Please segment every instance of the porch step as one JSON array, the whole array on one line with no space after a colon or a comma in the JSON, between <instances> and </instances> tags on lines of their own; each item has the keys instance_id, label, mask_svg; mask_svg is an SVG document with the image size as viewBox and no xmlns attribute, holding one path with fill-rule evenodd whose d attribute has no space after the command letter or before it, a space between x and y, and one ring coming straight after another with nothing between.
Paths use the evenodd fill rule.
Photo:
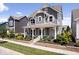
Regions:
<instances>
[{"instance_id":1,"label":"porch step","mask_svg":"<svg viewBox=\"0 0 79 59\"><path fill-rule=\"evenodd\" d=\"M31 43L32 44L34 44L40 40L40 36L38 36L38 37L32 40Z\"/></svg>"}]
</instances>

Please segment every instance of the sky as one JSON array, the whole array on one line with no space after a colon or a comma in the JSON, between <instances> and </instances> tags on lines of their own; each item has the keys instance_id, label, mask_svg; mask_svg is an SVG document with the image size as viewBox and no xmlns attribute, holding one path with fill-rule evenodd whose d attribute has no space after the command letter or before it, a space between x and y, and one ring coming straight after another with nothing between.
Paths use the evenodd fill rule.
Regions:
<instances>
[{"instance_id":1,"label":"sky","mask_svg":"<svg viewBox=\"0 0 79 59\"><path fill-rule=\"evenodd\" d=\"M42 3L0 3L0 23L5 22L6 22L10 15L11 16L29 16L34 12L39 9L43 7L45 5ZM49 6L53 6L58 5L62 6L63 16L63 25L67 25L71 26L71 11L74 9L79 9L79 4L75 3L49 3Z\"/></svg>"}]
</instances>

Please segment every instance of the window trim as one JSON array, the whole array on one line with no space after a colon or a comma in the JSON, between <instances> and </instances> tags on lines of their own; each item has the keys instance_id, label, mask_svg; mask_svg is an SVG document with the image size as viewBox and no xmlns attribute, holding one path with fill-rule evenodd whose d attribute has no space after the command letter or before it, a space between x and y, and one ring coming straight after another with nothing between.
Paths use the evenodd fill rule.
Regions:
<instances>
[{"instance_id":1,"label":"window trim","mask_svg":"<svg viewBox=\"0 0 79 59\"><path fill-rule=\"evenodd\" d=\"M14 26L14 21L13 20L9 20L9 26L12 27Z\"/></svg>"},{"instance_id":2,"label":"window trim","mask_svg":"<svg viewBox=\"0 0 79 59\"><path fill-rule=\"evenodd\" d=\"M49 17L49 22L54 22L54 17L55 16L51 15ZM52 17L52 21L50 21L50 17Z\"/></svg>"},{"instance_id":3,"label":"window trim","mask_svg":"<svg viewBox=\"0 0 79 59\"><path fill-rule=\"evenodd\" d=\"M53 17L51 16L49 17L49 21L52 22L53 20ZM52 17L52 19L50 19L50 17Z\"/></svg>"},{"instance_id":4,"label":"window trim","mask_svg":"<svg viewBox=\"0 0 79 59\"><path fill-rule=\"evenodd\" d=\"M35 24L35 19L33 18L31 18L31 24Z\"/></svg>"},{"instance_id":5,"label":"window trim","mask_svg":"<svg viewBox=\"0 0 79 59\"><path fill-rule=\"evenodd\" d=\"M41 17L43 16L38 16L38 20L40 22L41 22L43 18ZM41 19L40 21L39 19L40 17Z\"/></svg>"}]
</instances>

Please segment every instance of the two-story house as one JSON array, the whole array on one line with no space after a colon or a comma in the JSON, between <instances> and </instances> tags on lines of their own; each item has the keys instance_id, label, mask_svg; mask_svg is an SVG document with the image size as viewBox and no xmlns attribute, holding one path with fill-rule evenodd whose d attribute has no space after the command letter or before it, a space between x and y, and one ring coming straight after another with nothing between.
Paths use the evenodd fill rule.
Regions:
<instances>
[{"instance_id":1,"label":"two-story house","mask_svg":"<svg viewBox=\"0 0 79 59\"><path fill-rule=\"evenodd\" d=\"M49 6L47 5L43 7L36 11L30 16L29 15L29 20L26 27L25 25L24 28L24 37L27 35L32 36L32 40L34 37L35 36L41 36L39 37L43 38L43 36L48 35L54 37L54 39L56 39L56 35L61 33L62 29L62 22L63 18L62 7L60 6Z\"/></svg>"},{"instance_id":2,"label":"two-story house","mask_svg":"<svg viewBox=\"0 0 79 59\"><path fill-rule=\"evenodd\" d=\"M8 25L9 29L14 31L16 33L22 33L23 35L24 31L23 26L26 26L28 21L28 18L25 16L10 16L8 20Z\"/></svg>"}]
</instances>

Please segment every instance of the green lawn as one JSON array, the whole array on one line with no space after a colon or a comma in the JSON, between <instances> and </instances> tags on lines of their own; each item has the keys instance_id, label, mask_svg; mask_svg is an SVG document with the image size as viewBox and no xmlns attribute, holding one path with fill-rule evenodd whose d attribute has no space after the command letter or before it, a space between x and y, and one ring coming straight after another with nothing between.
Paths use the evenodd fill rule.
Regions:
<instances>
[{"instance_id":1,"label":"green lawn","mask_svg":"<svg viewBox=\"0 0 79 59\"><path fill-rule=\"evenodd\" d=\"M29 55L60 55L57 53L51 52L38 49L33 48L20 45L8 42L2 42L1 41L0 46L11 49L24 54Z\"/></svg>"}]
</instances>

